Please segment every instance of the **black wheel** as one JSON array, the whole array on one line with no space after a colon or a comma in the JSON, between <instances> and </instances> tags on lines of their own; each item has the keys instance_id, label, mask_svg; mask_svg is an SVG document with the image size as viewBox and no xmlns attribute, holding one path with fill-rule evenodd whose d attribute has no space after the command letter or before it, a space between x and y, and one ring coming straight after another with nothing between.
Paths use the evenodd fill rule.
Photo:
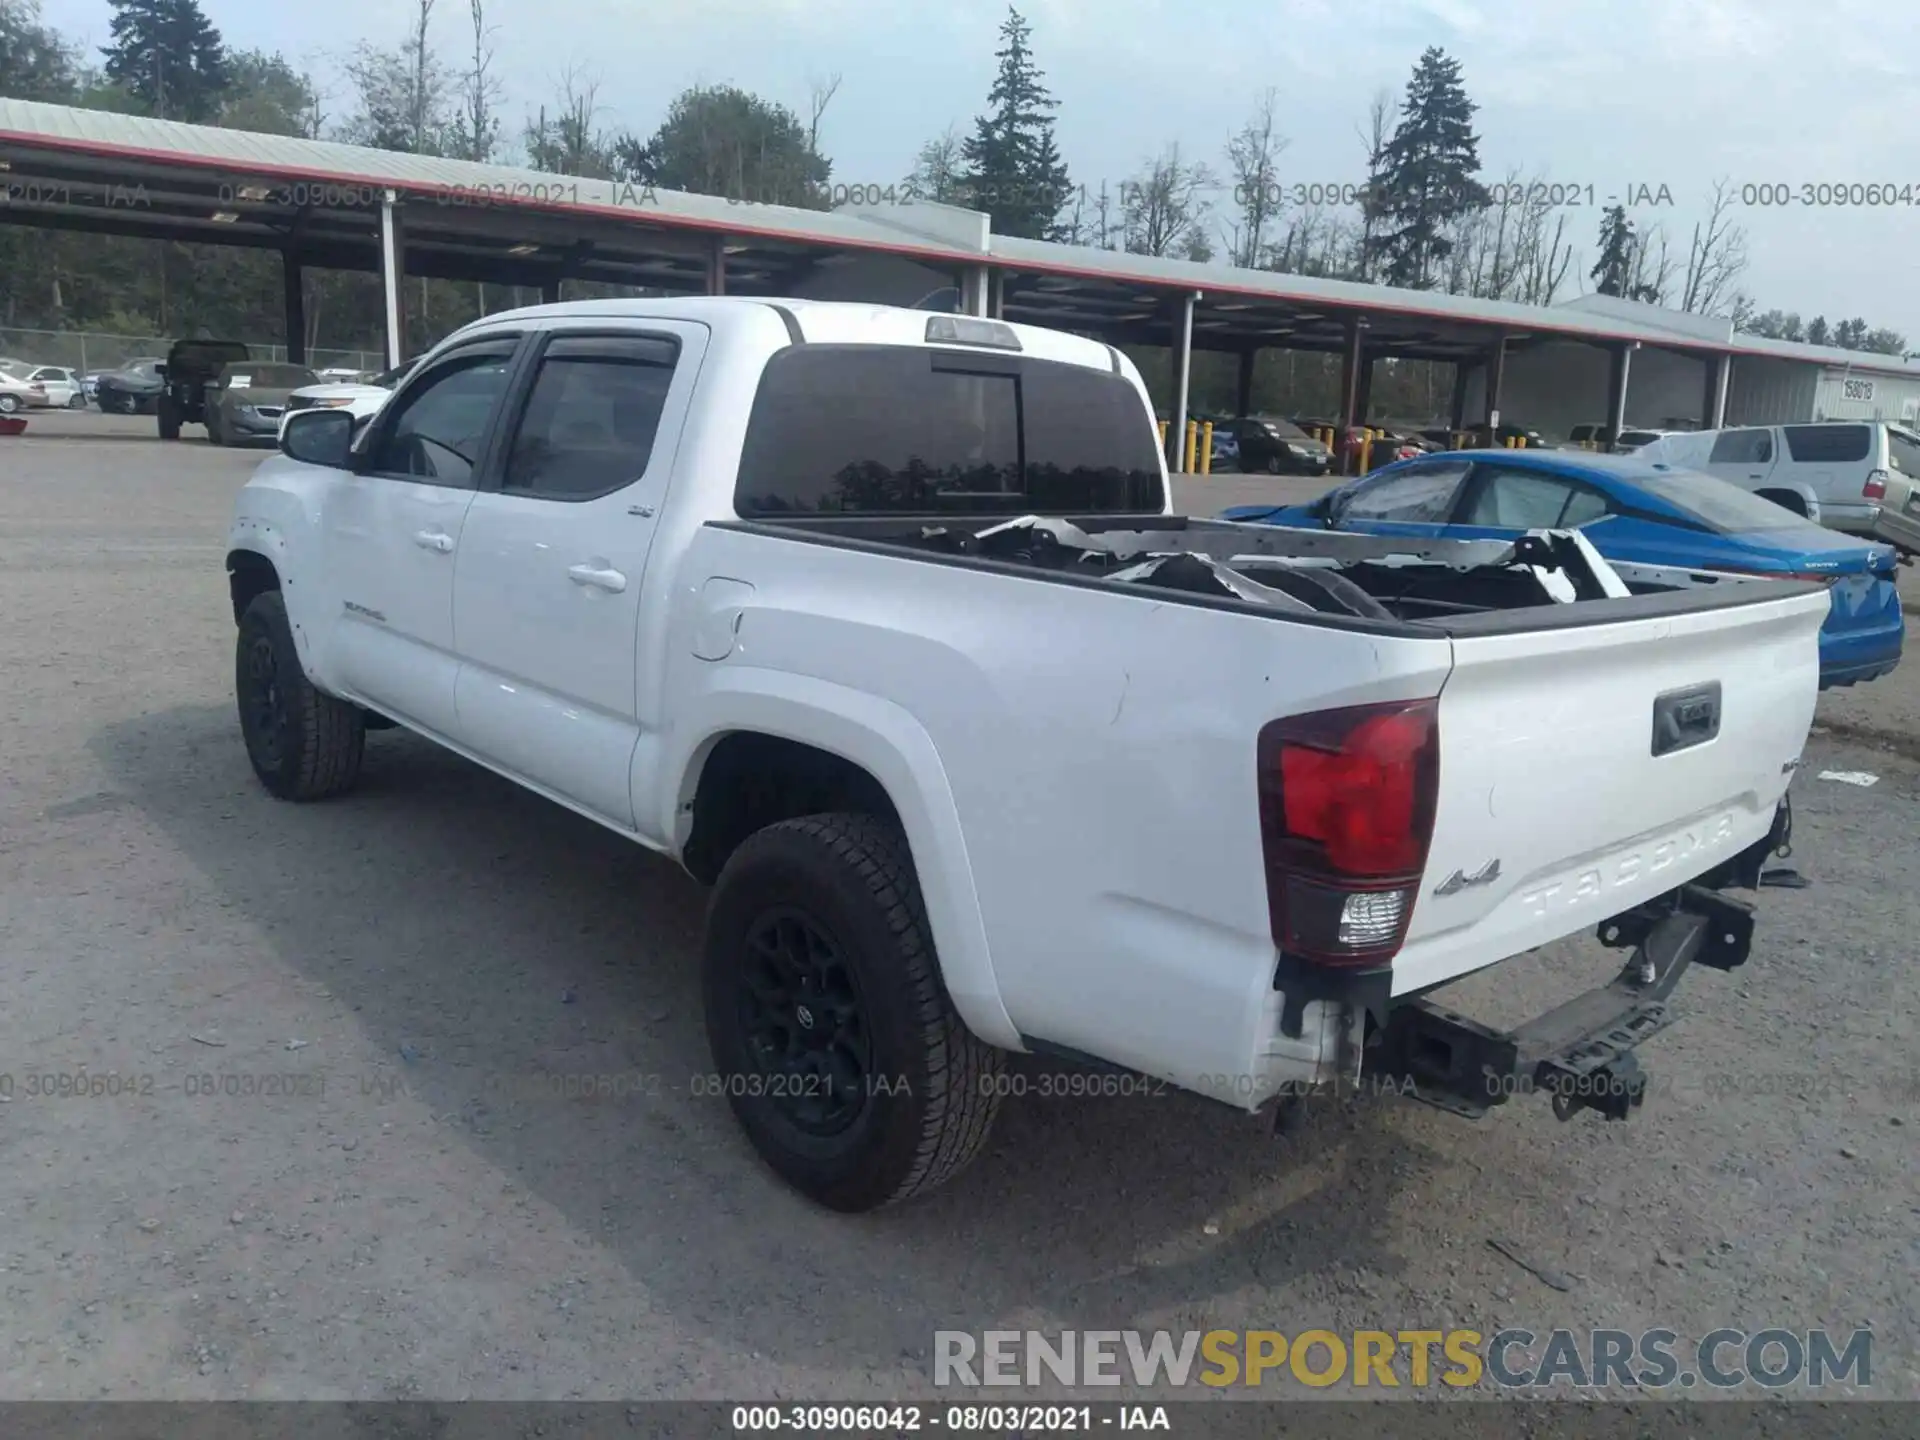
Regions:
<instances>
[{"instance_id":1,"label":"black wheel","mask_svg":"<svg viewBox=\"0 0 1920 1440\"><path fill-rule=\"evenodd\" d=\"M1274 475L1282 474L1282 464L1278 454L1268 455L1264 467L1267 474Z\"/></svg>"},{"instance_id":2,"label":"black wheel","mask_svg":"<svg viewBox=\"0 0 1920 1440\"><path fill-rule=\"evenodd\" d=\"M82 410L86 408L87 404L84 392L76 391L69 399L67 408L75 410Z\"/></svg>"},{"instance_id":3,"label":"black wheel","mask_svg":"<svg viewBox=\"0 0 1920 1440\"><path fill-rule=\"evenodd\" d=\"M834 812L785 821L755 833L732 855L717 883L709 910L703 977L706 1023L717 1074L737 1119L761 1157L789 1184L827 1207L846 1212L870 1211L931 1190L957 1174L982 1148L999 1102L1004 1054L973 1036L956 1013L941 981L909 849L898 829L872 816Z\"/></svg>"},{"instance_id":4,"label":"black wheel","mask_svg":"<svg viewBox=\"0 0 1920 1440\"><path fill-rule=\"evenodd\" d=\"M163 395L156 402L157 431L160 439L170 441L179 439L181 421L177 409L168 397Z\"/></svg>"},{"instance_id":5,"label":"black wheel","mask_svg":"<svg viewBox=\"0 0 1920 1440\"><path fill-rule=\"evenodd\" d=\"M21 407L21 403L17 397L11 394L0 394L0 413L7 414L16 413Z\"/></svg>"},{"instance_id":6,"label":"black wheel","mask_svg":"<svg viewBox=\"0 0 1920 1440\"><path fill-rule=\"evenodd\" d=\"M220 413L217 409L208 411L205 424L209 443L216 446L220 446L226 443L220 424Z\"/></svg>"},{"instance_id":7,"label":"black wheel","mask_svg":"<svg viewBox=\"0 0 1920 1440\"><path fill-rule=\"evenodd\" d=\"M244 741L255 773L270 792L281 799L308 801L341 793L352 787L360 771L364 745L364 711L314 689L303 672L280 592L271 590L253 598L240 622L236 654L236 696Z\"/></svg>"}]
</instances>

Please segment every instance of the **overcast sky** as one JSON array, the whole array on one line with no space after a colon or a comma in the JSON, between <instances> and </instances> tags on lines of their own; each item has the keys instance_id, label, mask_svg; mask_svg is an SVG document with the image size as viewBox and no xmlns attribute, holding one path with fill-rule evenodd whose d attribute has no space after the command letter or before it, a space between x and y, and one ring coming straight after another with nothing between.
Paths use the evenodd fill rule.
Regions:
<instances>
[{"instance_id":1,"label":"overcast sky","mask_svg":"<svg viewBox=\"0 0 1920 1440\"><path fill-rule=\"evenodd\" d=\"M1920 93L1920 6L1849 0L1258 0L1024 0L1038 60L1057 99L1059 143L1076 182L1121 181L1169 142L1223 170L1222 147L1268 85L1278 88L1286 151L1282 180L1350 184L1365 178L1360 131L1371 94L1384 85L1398 98L1421 48L1437 44L1459 59L1475 102L1486 179L1518 170L1607 198L1666 186L1674 205L1636 211L1637 224L1663 223L1681 255L1717 176L1739 185L1873 182L1911 188L1906 208L1742 208L1752 264L1742 284L1760 306L1893 326L1920 348L1920 159L1911 143ZM911 166L919 142L983 108L1004 0L949 0L937 7L900 0L485 0L510 116L552 100L569 70L598 82L603 125L651 132L673 94L692 83L733 83L804 111L813 81L838 73L843 81L822 128L836 183L896 182ZM319 4L201 0L231 46L280 50L320 78L336 116L350 104L337 64L356 39L395 44L405 31L412 0L328 0ZM43 0L46 20L96 46L107 37L106 0ZM438 0L433 24L448 62L457 65L468 41L468 0ZM1581 290L1595 255L1596 211L1570 213Z\"/></svg>"}]
</instances>

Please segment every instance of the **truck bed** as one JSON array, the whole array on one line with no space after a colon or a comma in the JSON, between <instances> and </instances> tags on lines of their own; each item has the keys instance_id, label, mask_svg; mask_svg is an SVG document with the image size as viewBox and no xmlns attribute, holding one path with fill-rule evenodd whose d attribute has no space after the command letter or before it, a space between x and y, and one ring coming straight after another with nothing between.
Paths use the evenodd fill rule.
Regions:
<instances>
[{"instance_id":1,"label":"truck bed","mask_svg":"<svg viewBox=\"0 0 1920 1440\"><path fill-rule=\"evenodd\" d=\"M1736 583L1703 587L1624 582L1575 530L1536 534L1515 542L1378 536L1156 515L1071 517L807 517L713 523L791 539L1027 575L1067 584L1147 586L1183 601L1403 636L1484 635L1611 623L1760 603L1819 588L1808 582L1741 577Z\"/></svg>"}]
</instances>

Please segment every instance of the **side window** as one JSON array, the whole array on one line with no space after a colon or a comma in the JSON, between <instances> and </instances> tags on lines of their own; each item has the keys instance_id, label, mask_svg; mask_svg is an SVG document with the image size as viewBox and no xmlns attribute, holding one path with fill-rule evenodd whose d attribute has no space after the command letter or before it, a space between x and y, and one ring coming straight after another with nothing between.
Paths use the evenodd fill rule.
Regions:
<instances>
[{"instance_id":1,"label":"side window","mask_svg":"<svg viewBox=\"0 0 1920 1440\"><path fill-rule=\"evenodd\" d=\"M1783 426L1787 447L1792 459L1797 462L1840 463L1860 461L1868 457L1871 441L1871 428L1863 424L1812 424Z\"/></svg>"},{"instance_id":2,"label":"side window","mask_svg":"<svg viewBox=\"0 0 1920 1440\"><path fill-rule=\"evenodd\" d=\"M1920 441L1909 435L1889 429L1888 433L1889 455L1892 466L1909 477L1920 478Z\"/></svg>"},{"instance_id":3,"label":"side window","mask_svg":"<svg viewBox=\"0 0 1920 1440\"><path fill-rule=\"evenodd\" d=\"M1494 528L1529 530L1555 527L1577 488L1569 480L1528 471L1481 467L1479 483L1463 523Z\"/></svg>"},{"instance_id":4,"label":"side window","mask_svg":"<svg viewBox=\"0 0 1920 1440\"><path fill-rule=\"evenodd\" d=\"M363 469L376 473L413 478L455 487L470 486L491 418L505 391L516 342L495 341L449 354L399 400L395 412L381 433L374 436Z\"/></svg>"},{"instance_id":5,"label":"side window","mask_svg":"<svg viewBox=\"0 0 1920 1440\"><path fill-rule=\"evenodd\" d=\"M1464 462L1424 466L1410 472L1385 477L1355 489L1340 510L1341 521L1368 520L1410 523L1443 523L1448 519L1458 492L1470 467Z\"/></svg>"},{"instance_id":6,"label":"side window","mask_svg":"<svg viewBox=\"0 0 1920 1440\"><path fill-rule=\"evenodd\" d=\"M562 337L553 339L545 350L508 457L501 487L506 491L569 501L591 498L626 486L646 472L678 356L678 342L670 337Z\"/></svg>"},{"instance_id":7,"label":"side window","mask_svg":"<svg viewBox=\"0 0 1920 1440\"><path fill-rule=\"evenodd\" d=\"M1769 464L1773 457L1772 433L1765 428L1728 430L1723 431L1716 438L1707 462L1714 464Z\"/></svg>"},{"instance_id":8,"label":"side window","mask_svg":"<svg viewBox=\"0 0 1920 1440\"><path fill-rule=\"evenodd\" d=\"M1613 508L1605 496L1597 491L1576 484L1556 524L1560 528L1578 528L1613 513Z\"/></svg>"}]
</instances>

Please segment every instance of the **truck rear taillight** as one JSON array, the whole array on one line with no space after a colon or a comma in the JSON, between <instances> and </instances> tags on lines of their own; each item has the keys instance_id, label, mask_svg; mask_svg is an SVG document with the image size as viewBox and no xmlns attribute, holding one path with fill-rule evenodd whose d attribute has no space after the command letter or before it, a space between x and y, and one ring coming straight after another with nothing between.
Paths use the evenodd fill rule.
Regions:
<instances>
[{"instance_id":1,"label":"truck rear taillight","mask_svg":"<svg viewBox=\"0 0 1920 1440\"><path fill-rule=\"evenodd\" d=\"M1872 500L1883 500L1889 476L1887 470L1877 469L1870 473L1864 484L1862 493L1864 498Z\"/></svg>"},{"instance_id":2,"label":"truck rear taillight","mask_svg":"<svg viewBox=\"0 0 1920 1440\"><path fill-rule=\"evenodd\" d=\"M1262 728L1258 740L1258 778L1261 826L1272 935L1281 951L1317 963L1336 966L1377 966L1389 962L1404 940L1426 860L1433 827L1439 776L1437 699L1340 708L1273 721Z\"/></svg>"}]
</instances>

